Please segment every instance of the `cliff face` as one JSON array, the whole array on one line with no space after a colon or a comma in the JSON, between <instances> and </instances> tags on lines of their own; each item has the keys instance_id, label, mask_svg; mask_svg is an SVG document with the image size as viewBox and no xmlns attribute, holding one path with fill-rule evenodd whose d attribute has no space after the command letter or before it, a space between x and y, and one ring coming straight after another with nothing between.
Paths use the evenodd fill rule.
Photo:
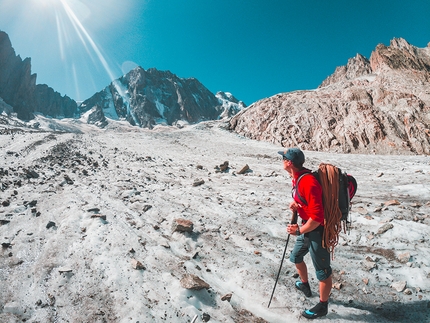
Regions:
<instances>
[{"instance_id":1,"label":"cliff face","mask_svg":"<svg viewBox=\"0 0 430 323\"><path fill-rule=\"evenodd\" d=\"M348 61L347 65L336 69L333 75L324 80L319 88L313 91L301 91L279 94L267 99L257 102L231 119L230 126L235 132L254 139L269 141L286 147L297 146L307 150L367 153L407 153L430 154L430 48L418 48L409 44L403 39L393 39L389 46L378 45L368 60L359 54Z\"/></svg>"},{"instance_id":2,"label":"cliff face","mask_svg":"<svg viewBox=\"0 0 430 323\"><path fill-rule=\"evenodd\" d=\"M75 101L66 96L62 96L46 85L36 85L36 74L31 74L31 62L30 57L22 60L21 57L16 55L9 38L6 33L0 31L0 96L6 104L12 107L18 118L24 120L29 120L33 118L35 113L39 112L51 117L66 116L74 116L77 112L77 105Z\"/></svg>"},{"instance_id":3,"label":"cliff face","mask_svg":"<svg viewBox=\"0 0 430 323\"><path fill-rule=\"evenodd\" d=\"M225 115L229 116L243 108L244 104L238 101L234 97L219 93L218 97L213 94L195 78L180 78L168 71L160 71L154 68L145 70L141 67L137 67L124 76L113 82L103 90L82 103L80 107L81 113L97 107L101 107L104 115L115 120L127 120L130 124L147 128L151 128L157 124L173 125L180 121L195 123L202 120L213 120Z\"/></svg>"},{"instance_id":4,"label":"cliff face","mask_svg":"<svg viewBox=\"0 0 430 323\"><path fill-rule=\"evenodd\" d=\"M16 56L8 36L6 33L0 31L0 97L8 104L12 106L20 119L31 119L32 115L31 111L34 111L33 95L36 84L36 74L31 74L31 62L29 58L23 60L18 56Z\"/></svg>"}]
</instances>

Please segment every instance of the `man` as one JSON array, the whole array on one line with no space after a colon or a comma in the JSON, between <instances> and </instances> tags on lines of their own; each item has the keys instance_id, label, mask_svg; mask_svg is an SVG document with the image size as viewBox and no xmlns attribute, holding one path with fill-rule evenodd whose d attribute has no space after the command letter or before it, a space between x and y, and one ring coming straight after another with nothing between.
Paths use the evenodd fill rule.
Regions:
<instances>
[{"instance_id":1,"label":"man","mask_svg":"<svg viewBox=\"0 0 430 323\"><path fill-rule=\"evenodd\" d=\"M290 204L290 209L297 212L302 221L300 226L297 224L291 224L287 226L286 230L289 234L298 236L289 260L295 264L300 280L295 283L295 287L304 293L306 297L312 296L312 294L308 280L308 273L307 266L303 259L305 255L309 252L316 272L316 276L319 281L319 289L320 301L317 305L310 309L302 312L303 316L309 319L313 319L318 317L327 315L328 311L328 301L332 285L332 270L330 264L330 255L329 251L322 247L322 238L324 226L324 211L322 199L322 189L317 179L313 175L308 175L311 171L303 167L305 159L304 153L299 148L290 148L289 150L277 152L283 156L283 168L289 173L292 178L293 194L293 200ZM303 205L296 193L297 189L308 205ZM301 176L299 187L295 187L297 180Z\"/></svg>"}]
</instances>

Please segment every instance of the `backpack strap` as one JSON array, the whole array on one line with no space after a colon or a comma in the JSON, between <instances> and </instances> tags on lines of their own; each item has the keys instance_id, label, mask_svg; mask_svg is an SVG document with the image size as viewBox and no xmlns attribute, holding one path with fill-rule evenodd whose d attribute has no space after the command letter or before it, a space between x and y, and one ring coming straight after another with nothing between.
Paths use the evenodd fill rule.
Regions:
<instances>
[{"instance_id":1,"label":"backpack strap","mask_svg":"<svg viewBox=\"0 0 430 323\"><path fill-rule=\"evenodd\" d=\"M292 189L292 198L296 201L297 201L296 198L300 200L303 204L307 206L307 203L305 199L301 196L299 192L298 187L300 181L304 176L309 174L311 175L313 174L312 171L307 171L299 176L296 181L295 184Z\"/></svg>"}]
</instances>

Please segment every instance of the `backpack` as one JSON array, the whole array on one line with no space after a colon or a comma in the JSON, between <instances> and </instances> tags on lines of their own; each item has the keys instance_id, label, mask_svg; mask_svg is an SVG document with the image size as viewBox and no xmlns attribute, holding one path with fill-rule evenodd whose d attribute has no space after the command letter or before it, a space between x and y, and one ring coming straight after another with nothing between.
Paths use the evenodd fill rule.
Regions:
<instances>
[{"instance_id":1,"label":"backpack","mask_svg":"<svg viewBox=\"0 0 430 323\"><path fill-rule=\"evenodd\" d=\"M338 237L342 228L346 234L347 227L349 232L351 222L349 218L350 206L350 202L357 190L357 181L353 176L344 172L339 168L331 164L321 163L317 171L307 172L299 176L292 193L294 199L294 194L304 205L308 205L306 201L299 193L298 186L302 177L310 174L314 176L321 185L323 193L324 219L323 247L333 252L334 248L338 243Z\"/></svg>"}]
</instances>

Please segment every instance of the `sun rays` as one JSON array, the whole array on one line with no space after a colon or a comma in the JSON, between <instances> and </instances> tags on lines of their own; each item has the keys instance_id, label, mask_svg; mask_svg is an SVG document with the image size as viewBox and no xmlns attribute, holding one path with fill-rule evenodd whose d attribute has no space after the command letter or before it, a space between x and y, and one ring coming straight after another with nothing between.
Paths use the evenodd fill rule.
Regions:
<instances>
[{"instance_id":1,"label":"sun rays","mask_svg":"<svg viewBox=\"0 0 430 323\"><path fill-rule=\"evenodd\" d=\"M33 71L38 74L38 83L45 74L61 71L63 76L59 81L74 89L74 93L66 93L77 100L82 100L88 97L81 97L81 93L85 92L83 86L94 85L93 93L100 90L100 81L108 79L103 86L122 75L121 61L117 62L112 54L104 51L103 47L107 48L110 32L115 31L115 26L123 21L135 1L131 0L124 4L115 0L2 0L0 4L0 20L10 27L5 31L20 35L25 41L24 47L29 47L32 53L35 49L41 56L30 55L32 59ZM24 56L29 55L21 51L16 51ZM43 68L36 69L37 65Z\"/></svg>"}]
</instances>

